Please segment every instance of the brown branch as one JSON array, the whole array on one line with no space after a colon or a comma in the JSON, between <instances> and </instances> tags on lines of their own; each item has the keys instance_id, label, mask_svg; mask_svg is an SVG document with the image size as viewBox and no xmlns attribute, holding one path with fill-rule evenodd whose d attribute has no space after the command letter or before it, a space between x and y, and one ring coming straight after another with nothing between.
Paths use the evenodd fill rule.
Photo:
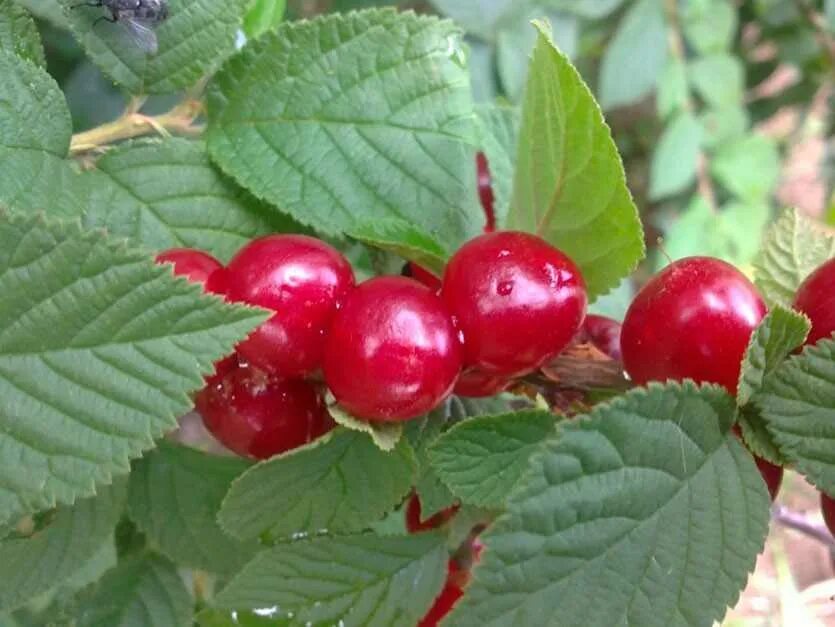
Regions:
<instances>
[{"instance_id":1,"label":"brown branch","mask_svg":"<svg viewBox=\"0 0 835 627\"><path fill-rule=\"evenodd\" d=\"M835 552L835 539L830 533L824 525L814 522L807 517L784 506L776 505L772 508L772 519L784 526L799 532L820 542L827 546L831 551Z\"/></svg>"}]
</instances>

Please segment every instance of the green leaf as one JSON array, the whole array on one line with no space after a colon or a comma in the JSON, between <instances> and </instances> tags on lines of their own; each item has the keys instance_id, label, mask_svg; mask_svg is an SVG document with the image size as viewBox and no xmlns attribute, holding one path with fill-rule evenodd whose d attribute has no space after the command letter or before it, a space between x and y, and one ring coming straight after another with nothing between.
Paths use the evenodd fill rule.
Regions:
<instances>
[{"instance_id":1,"label":"green leaf","mask_svg":"<svg viewBox=\"0 0 835 627\"><path fill-rule=\"evenodd\" d=\"M769 306L777 304L791 306L795 293L802 282L814 269L835 255L835 238L829 236L812 221L796 210L790 210L783 213L767 232L761 252L755 261L755 283Z\"/></svg>"},{"instance_id":2,"label":"green leaf","mask_svg":"<svg viewBox=\"0 0 835 627\"><path fill-rule=\"evenodd\" d=\"M750 135L743 139L723 145L716 153L711 162L711 170L716 178L724 187L744 201L759 204L767 202L770 195L778 180L780 169L779 155L774 141L762 135Z\"/></svg>"},{"instance_id":3,"label":"green leaf","mask_svg":"<svg viewBox=\"0 0 835 627\"><path fill-rule=\"evenodd\" d=\"M492 38L499 24L508 19L508 15L515 13L520 3L528 4L527 0L484 0L468 0L463 2L459 0L430 0L431 4L442 14L452 19L465 30L469 33L488 39Z\"/></svg>"},{"instance_id":4,"label":"green leaf","mask_svg":"<svg viewBox=\"0 0 835 627\"><path fill-rule=\"evenodd\" d=\"M130 460L153 446L154 440L177 425L175 419L193 406L187 393L200 388L212 365L267 316L259 310L223 304L219 298L203 295L200 288L172 275L170 267L155 266L145 254L111 242L100 232L82 233L76 225L46 222L38 216L11 218L0 213L0 323L0 472L0 524L14 517L94 494L96 484L109 483L114 475L128 473Z\"/></svg>"},{"instance_id":5,"label":"green leaf","mask_svg":"<svg viewBox=\"0 0 835 627\"><path fill-rule=\"evenodd\" d=\"M465 502L479 506L500 508L504 506L508 495L528 466L528 459L555 430L556 416L546 411L531 410L501 415L480 417L459 423L443 435L431 446L429 457L433 468L450 489Z\"/></svg>"},{"instance_id":6,"label":"green leaf","mask_svg":"<svg viewBox=\"0 0 835 627\"><path fill-rule=\"evenodd\" d=\"M632 104L647 96L655 87L666 61L667 53L667 37L662 3L655 0L638 0L629 9L622 19L613 38L606 48L602 60L598 90L601 106L606 109Z\"/></svg>"},{"instance_id":7,"label":"green leaf","mask_svg":"<svg viewBox=\"0 0 835 627\"><path fill-rule=\"evenodd\" d=\"M415 452L417 470L416 471L415 490L420 500L421 518L424 520L452 505L456 500L455 496L437 475L429 461L429 449L440 435L448 422L450 405L446 404L427 415L407 423L405 432Z\"/></svg>"},{"instance_id":8,"label":"green leaf","mask_svg":"<svg viewBox=\"0 0 835 627\"><path fill-rule=\"evenodd\" d=\"M384 537L367 534L357 536L316 538L278 546L259 555L218 594L214 603L217 607L233 609L273 608L277 616L291 612L298 624L369 626L415 625L431 605L442 586L446 573L447 553L443 537L435 533L423 533L405 537Z\"/></svg>"},{"instance_id":9,"label":"green leaf","mask_svg":"<svg viewBox=\"0 0 835 627\"><path fill-rule=\"evenodd\" d=\"M693 62L688 69L690 79L697 92L707 104L719 108L737 105L742 102L744 93L744 69L740 60L728 54L715 54L702 57Z\"/></svg>"},{"instance_id":10,"label":"green leaf","mask_svg":"<svg viewBox=\"0 0 835 627\"><path fill-rule=\"evenodd\" d=\"M143 141L124 144L109 151L96 162L96 169L84 173L89 193L85 207L84 223L87 228L104 227L112 234L131 238L133 242L154 250L176 247L192 247L207 251L225 261L252 238L269 233L298 230L298 225L294 221L271 210L222 176L209 161L205 146L202 142L173 138L162 141Z\"/></svg>"},{"instance_id":11,"label":"green leaf","mask_svg":"<svg viewBox=\"0 0 835 627\"><path fill-rule=\"evenodd\" d=\"M722 52L730 47L737 29L738 21L736 8L725 0L691 0L683 5L684 10L682 19L686 40L701 54L708 54L714 52Z\"/></svg>"},{"instance_id":12,"label":"green leaf","mask_svg":"<svg viewBox=\"0 0 835 627\"><path fill-rule=\"evenodd\" d=\"M371 246L392 252L408 260L413 261L435 273L440 275L443 271L448 255L442 246L432 237L409 222L396 218L385 218L367 222L360 222L346 233L351 237Z\"/></svg>"},{"instance_id":13,"label":"green leaf","mask_svg":"<svg viewBox=\"0 0 835 627\"><path fill-rule=\"evenodd\" d=\"M170 93L192 85L202 78L212 74L235 49L236 36L248 0L167 0L169 14L167 19L153 28L158 40L157 54L148 54L133 42L125 30L117 24L95 23L107 13L102 8L88 7L71 9L76 0L58 0L65 9L73 32L93 62L115 81L134 94Z\"/></svg>"},{"instance_id":14,"label":"green leaf","mask_svg":"<svg viewBox=\"0 0 835 627\"><path fill-rule=\"evenodd\" d=\"M467 71L461 62L460 32L452 24L433 17L383 10L371 10L284 24L246 47L216 75L209 101L209 149L215 161L249 190L328 235L349 233L360 225L388 218L404 219L439 242L448 253L481 229L483 218L476 203L473 149L475 125Z\"/></svg>"},{"instance_id":15,"label":"green leaf","mask_svg":"<svg viewBox=\"0 0 835 627\"><path fill-rule=\"evenodd\" d=\"M99 486L98 496L79 500L75 505L57 508L51 525L28 538L7 539L0 542L0 611L4 612L15 608L59 585L70 586L74 579L83 579L89 562L109 541L112 547L112 533L123 509L125 496L125 483L119 480L115 486Z\"/></svg>"},{"instance_id":16,"label":"green leaf","mask_svg":"<svg viewBox=\"0 0 835 627\"><path fill-rule=\"evenodd\" d=\"M579 16L589 19L598 19L607 16L620 6L624 0L546 0L548 6L552 6L559 9L573 12Z\"/></svg>"},{"instance_id":17,"label":"green leaf","mask_svg":"<svg viewBox=\"0 0 835 627\"><path fill-rule=\"evenodd\" d=\"M255 0L244 16L243 25L243 30L248 38L254 39L275 28L282 22L286 8L286 0Z\"/></svg>"},{"instance_id":18,"label":"green leaf","mask_svg":"<svg viewBox=\"0 0 835 627\"><path fill-rule=\"evenodd\" d=\"M769 498L752 457L730 432L735 412L735 401L719 387L671 384L633 390L608 404L600 405L588 416L561 423L561 430L531 462L531 468L511 495L507 510L482 537L486 547L465 597L455 607L447 622L455 627L513 625L640 625L644 627L679 625L711 625L736 601L763 545L769 521Z\"/></svg>"},{"instance_id":19,"label":"green leaf","mask_svg":"<svg viewBox=\"0 0 835 627\"><path fill-rule=\"evenodd\" d=\"M403 433L403 424L399 422L372 422L354 417L337 405L330 405L329 411L335 422L348 429L368 435L377 447L386 452L390 452L395 449Z\"/></svg>"},{"instance_id":20,"label":"green leaf","mask_svg":"<svg viewBox=\"0 0 835 627\"><path fill-rule=\"evenodd\" d=\"M703 144L706 148L714 149L726 143L742 139L750 126L750 122L748 110L740 104L719 108L711 108L703 110L699 116L699 120L703 130Z\"/></svg>"},{"instance_id":21,"label":"green leaf","mask_svg":"<svg viewBox=\"0 0 835 627\"><path fill-rule=\"evenodd\" d=\"M829 494L835 494L835 340L820 340L816 345L806 347L801 355L793 356L786 360L765 378L763 389L756 399L761 414L781 453L819 489Z\"/></svg>"},{"instance_id":22,"label":"green leaf","mask_svg":"<svg viewBox=\"0 0 835 627\"><path fill-rule=\"evenodd\" d=\"M12 0L0 0L0 53L8 53L15 54L40 66L45 67L45 57L39 34L35 23L26 11Z\"/></svg>"},{"instance_id":23,"label":"green leaf","mask_svg":"<svg viewBox=\"0 0 835 627\"><path fill-rule=\"evenodd\" d=\"M532 232L543 237L568 254L580 267L592 298L609 290L631 271L644 254L643 234L636 208L626 186L623 168L610 132L591 94L574 68L554 47L549 38L546 25L536 24L541 33L532 58L522 117L512 207L507 222L508 228Z\"/></svg>"},{"instance_id":24,"label":"green leaf","mask_svg":"<svg viewBox=\"0 0 835 627\"><path fill-rule=\"evenodd\" d=\"M73 624L82 627L179 627L191 624L193 601L173 563L163 557L147 553L131 557L121 562L104 576L88 593L82 601L76 620Z\"/></svg>"},{"instance_id":25,"label":"green leaf","mask_svg":"<svg viewBox=\"0 0 835 627\"><path fill-rule=\"evenodd\" d=\"M754 402L739 409L737 422L746 446L753 454L775 465L786 466L790 461L781 453L772 435L769 431L760 411Z\"/></svg>"},{"instance_id":26,"label":"green leaf","mask_svg":"<svg viewBox=\"0 0 835 627\"><path fill-rule=\"evenodd\" d=\"M658 83L658 90L656 98L656 107L659 116L663 119L672 114L682 111L686 108L689 96L689 87L687 82L686 69L683 63L678 59L673 57L668 59Z\"/></svg>"},{"instance_id":27,"label":"green leaf","mask_svg":"<svg viewBox=\"0 0 835 627\"><path fill-rule=\"evenodd\" d=\"M751 338L742 363L737 396L740 406L748 403L762 388L764 379L782 363L795 349L803 344L811 327L809 319L805 315L776 305L766 316L758 326Z\"/></svg>"},{"instance_id":28,"label":"green leaf","mask_svg":"<svg viewBox=\"0 0 835 627\"><path fill-rule=\"evenodd\" d=\"M68 21L63 9L58 3L53 0L13 0L30 12L34 16L43 19L59 29L69 29Z\"/></svg>"},{"instance_id":29,"label":"green leaf","mask_svg":"<svg viewBox=\"0 0 835 627\"><path fill-rule=\"evenodd\" d=\"M407 440L402 438L392 453L384 453L365 434L338 428L308 446L278 456L254 466L234 482L222 505L218 520L227 531L244 540L262 537L273 539L324 532L345 533L362 530L398 505L410 489L415 465L414 454Z\"/></svg>"},{"instance_id":30,"label":"green leaf","mask_svg":"<svg viewBox=\"0 0 835 627\"><path fill-rule=\"evenodd\" d=\"M505 225L510 208L513 189L514 162L516 158L520 120L520 113L517 108L495 105L481 105L476 108L480 145L486 157L491 177L491 185L494 195L494 215L497 229L501 229Z\"/></svg>"},{"instance_id":31,"label":"green leaf","mask_svg":"<svg viewBox=\"0 0 835 627\"><path fill-rule=\"evenodd\" d=\"M691 112L684 111L670 121L660 138L653 155L650 174L650 199L656 200L677 194L685 190L695 182L701 138L701 127Z\"/></svg>"},{"instance_id":32,"label":"green leaf","mask_svg":"<svg viewBox=\"0 0 835 627\"><path fill-rule=\"evenodd\" d=\"M196 624L200 627L293 627L294 623L291 618L280 618L272 615L268 612L264 615L254 612L249 612L238 610L220 610L208 608L200 612L195 616Z\"/></svg>"},{"instance_id":33,"label":"green leaf","mask_svg":"<svg viewBox=\"0 0 835 627\"><path fill-rule=\"evenodd\" d=\"M239 458L222 457L167 443L163 441L157 449L135 463L130 479L129 506L131 517L156 546L180 565L222 574L236 573L252 557L259 547L254 543L244 544L236 541L221 530L216 519L222 501L232 481L249 467L249 463Z\"/></svg>"}]
</instances>

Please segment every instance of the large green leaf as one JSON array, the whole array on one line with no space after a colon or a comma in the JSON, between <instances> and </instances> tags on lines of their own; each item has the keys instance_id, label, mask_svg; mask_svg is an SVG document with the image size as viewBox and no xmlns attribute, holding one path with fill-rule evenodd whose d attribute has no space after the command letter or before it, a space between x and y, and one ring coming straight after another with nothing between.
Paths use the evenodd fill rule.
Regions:
<instances>
[{"instance_id":1,"label":"large green leaf","mask_svg":"<svg viewBox=\"0 0 835 627\"><path fill-rule=\"evenodd\" d=\"M158 40L157 54L148 54L138 46L120 24L111 24L99 19L107 14L103 8L88 7L70 8L78 3L74 0L57 0L64 7L73 31L91 59L115 81L134 94L161 93L173 92L192 85L200 79L213 73L235 49L236 34L241 24L243 14L248 4L247 0L167 0L169 14L167 19L153 28Z\"/></svg>"},{"instance_id":2,"label":"large green leaf","mask_svg":"<svg viewBox=\"0 0 835 627\"><path fill-rule=\"evenodd\" d=\"M734 399L717 386L698 387L688 383L636 389L578 419L561 423L560 433L532 458L531 467L510 498L507 512L482 536L486 549L465 597L454 609L448 624L457 626L539 625L638 625L652 627L711 625L736 601L763 545L769 521L769 497L751 456L730 432L735 411Z\"/></svg>"},{"instance_id":3,"label":"large green leaf","mask_svg":"<svg viewBox=\"0 0 835 627\"><path fill-rule=\"evenodd\" d=\"M835 238L828 236L811 221L796 210L786 212L771 226L766 235L762 251L755 261L755 282L769 306L776 304L791 306L795 292L805 278L816 268L830 258L835 257Z\"/></svg>"},{"instance_id":4,"label":"large green leaf","mask_svg":"<svg viewBox=\"0 0 835 627\"><path fill-rule=\"evenodd\" d=\"M476 108L479 132L480 146L486 156L491 177L491 184L494 195L494 212L497 228L501 229L505 225L510 208L513 187L514 163L516 158L520 119L519 109L510 107L494 105L482 105Z\"/></svg>"},{"instance_id":5,"label":"large green leaf","mask_svg":"<svg viewBox=\"0 0 835 627\"><path fill-rule=\"evenodd\" d=\"M515 413L481 417L459 423L432 444L429 455L433 468L454 493L464 501L477 506L503 508L508 495L528 466L529 457L555 430L556 416L546 411L523 411Z\"/></svg>"},{"instance_id":6,"label":"large green leaf","mask_svg":"<svg viewBox=\"0 0 835 627\"><path fill-rule=\"evenodd\" d=\"M386 453L379 449L365 433L338 428L310 445L278 456L254 466L233 483L219 514L220 523L227 531L244 540L264 537L271 539L323 532L344 533L361 530L378 520L400 502L411 487L415 463L413 450L405 438L401 438L393 452Z\"/></svg>"},{"instance_id":7,"label":"large green leaf","mask_svg":"<svg viewBox=\"0 0 835 627\"><path fill-rule=\"evenodd\" d=\"M200 388L214 361L231 351L232 347L267 316L259 310L223 304L218 298L203 295L199 287L172 275L170 267L155 266L145 254L111 242L98 232L82 233L76 225L47 222L38 217L10 218L0 212L0 327L0 507L0 524L22 514L94 494L95 486L129 470L129 460L148 448L192 406L187 392Z\"/></svg>"},{"instance_id":8,"label":"large green leaf","mask_svg":"<svg viewBox=\"0 0 835 627\"><path fill-rule=\"evenodd\" d=\"M249 463L241 459L211 455L192 449L162 442L157 450L153 451L135 464L130 479L129 506L131 517L159 549L181 565L222 574L234 573L250 560L259 547L254 543L244 544L236 541L221 530L216 519L223 498L226 494L232 481L249 467Z\"/></svg>"},{"instance_id":9,"label":"large green leaf","mask_svg":"<svg viewBox=\"0 0 835 627\"><path fill-rule=\"evenodd\" d=\"M278 617L291 613L297 624L346 625L353 627L386 627L396 625L415 625L428 609L443 583L446 572L447 551L442 536L433 532L404 537L383 537L370 534L344 537L321 537L278 546L259 555L218 594L214 602L215 606L231 609L271 608Z\"/></svg>"},{"instance_id":10,"label":"large green leaf","mask_svg":"<svg viewBox=\"0 0 835 627\"><path fill-rule=\"evenodd\" d=\"M348 232L350 236L369 245L390 251L406 259L413 261L435 273L442 273L448 254L437 241L407 221L396 218L380 219L365 223L359 223Z\"/></svg>"},{"instance_id":11,"label":"large green leaf","mask_svg":"<svg viewBox=\"0 0 835 627\"><path fill-rule=\"evenodd\" d=\"M41 66L45 65L44 53L37 27L32 19L26 11L12 0L0 0L0 53L8 53L15 54L36 64Z\"/></svg>"},{"instance_id":12,"label":"large green leaf","mask_svg":"<svg viewBox=\"0 0 835 627\"><path fill-rule=\"evenodd\" d=\"M756 400L762 416L780 451L787 458L815 485L827 494L835 494L835 340L821 340L815 345L806 347L802 354L790 357L765 378L763 389Z\"/></svg>"},{"instance_id":13,"label":"large green leaf","mask_svg":"<svg viewBox=\"0 0 835 627\"><path fill-rule=\"evenodd\" d=\"M79 500L75 505L58 508L51 523L43 530L27 538L6 539L0 542L0 613L15 608L59 585L70 587L74 579L84 579L84 573L89 561L109 543L112 548L112 534L123 508L125 497L125 485L122 480L113 486L99 486L98 496Z\"/></svg>"},{"instance_id":14,"label":"large green leaf","mask_svg":"<svg viewBox=\"0 0 835 627\"><path fill-rule=\"evenodd\" d=\"M695 182L701 139L701 127L690 111L683 111L670 121L660 138L653 154L650 176L650 197L656 200L682 192Z\"/></svg>"},{"instance_id":15,"label":"large green leaf","mask_svg":"<svg viewBox=\"0 0 835 627\"><path fill-rule=\"evenodd\" d=\"M461 61L460 34L453 24L433 17L383 10L371 10L286 24L249 45L217 74L209 100L209 147L213 158L250 191L325 233L340 234L378 219L397 218L413 223L450 252L481 228L482 214L476 203L474 155L474 117L467 72Z\"/></svg>"},{"instance_id":16,"label":"large green leaf","mask_svg":"<svg viewBox=\"0 0 835 627\"><path fill-rule=\"evenodd\" d=\"M605 293L631 271L644 254L643 234L636 208L626 186L623 168L610 132L591 94L577 72L551 42L546 26L538 24L540 35L532 60L523 109L512 206L507 222L508 228L537 233L568 254L580 267L592 297Z\"/></svg>"},{"instance_id":17,"label":"large green leaf","mask_svg":"<svg viewBox=\"0 0 835 627\"><path fill-rule=\"evenodd\" d=\"M171 138L163 141L145 141L125 144L108 152L96 162L96 169L84 173L89 193L85 207L84 224L88 227L104 227L112 234L129 237L134 242L154 250L176 247L193 247L208 251L224 261L255 236L299 229L294 221L269 209L221 175L209 161L205 146L202 142Z\"/></svg>"}]
</instances>

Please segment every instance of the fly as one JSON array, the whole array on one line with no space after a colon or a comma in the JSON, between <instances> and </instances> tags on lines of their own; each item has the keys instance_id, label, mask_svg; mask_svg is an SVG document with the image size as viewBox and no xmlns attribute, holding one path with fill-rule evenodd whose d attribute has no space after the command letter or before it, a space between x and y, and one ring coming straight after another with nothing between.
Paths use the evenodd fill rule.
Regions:
<instances>
[{"instance_id":1,"label":"fly","mask_svg":"<svg viewBox=\"0 0 835 627\"><path fill-rule=\"evenodd\" d=\"M93 26L101 20L122 24L138 47L150 55L156 54L158 47L158 42L156 34L153 28L168 17L168 8L166 0L96 0L73 6L105 7L110 13L110 17L102 16L94 22Z\"/></svg>"}]
</instances>

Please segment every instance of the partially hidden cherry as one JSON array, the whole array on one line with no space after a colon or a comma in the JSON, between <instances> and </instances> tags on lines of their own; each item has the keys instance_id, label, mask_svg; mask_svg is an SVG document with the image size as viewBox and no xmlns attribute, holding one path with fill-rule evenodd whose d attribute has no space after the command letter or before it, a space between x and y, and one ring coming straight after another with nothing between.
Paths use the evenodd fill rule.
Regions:
<instances>
[{"instance_id":1,"label":"partially hidden cherry","mask_svg":"<svg viewBox=\"0 0 835 627\"><path fill-rule=\"evenodd\" d=\"M470 368L462 372L454 388L454 394L464 397L479 398L494 396L505 390L510 384L511 380L503 376L490 374L482 371L477 368Z\"/></svg>"},{"instance_id":2,"label":"partially hidden cherry","mask_svg":"<svg viewBox=\"0 0 835 627\"><path fill-rule=\"evenodd\" d=\"M350 264L340 252L319 240L306 235L269 235L254 240L242 248L228 264L224 277L227 299L275 310L275 314L238 346L237 350L248 363L258 368L284 376L300 376L311 372L320 366L324 348L326 332L341 302L354 287L354 276Z\"/></svg>"},{"instance_id":3,"label":"partially hidden cherry","mask_svg":"<svg viewBox=\"0 0 835 627\"><path fill-rule=\"evenodd\" d=\"M321 395L313 386L303 380L283 378L247 367L238 367L229 372L215 383L204 388L195 398L195 406L208 430L226 447L239 455L262 459L296 448L309 442L329 431L334 426Z\"/></svg>"},{"instance_id":4,"label":"partially hidden cherry","mask_svg":"<svg viewBox=\"0 0 835 627\"><path fill-rule=\"evenodd\" d=\"M484 153L480 152L476 156L477 178L478 191L481 204L484 211L486 220L484 230L485 233L496 231L495 230L494 194L492 188L492 181L487 159Z\"/></svg>"},{"instance_id":5,"label":"partially hidden cherry","mask_svg":"<svg viewBox=\"0 0 835 627\"><path fill-rule=\"evenodd\" d=\"M794 308L808 316L813 325L805 344L814 344L824 338L830 338L835 331L835 257L820 266L803 281L796 294L794 304Z\"/></svg>"},{"instance_id":6,"label":"partially hidden cherry","mask_svg":"<svg viewBox=\"0 0 835 627\"><path fill-rule=\"evenodd\" d=\"M441 294L463 335L464 363L488 373L510 377L525 374L536 369L558 354L572 339L583 322L587 300L585 284L579 270L570 258L537 236L523 232L504 231L480 235L463 245L449 260L444 274Z\"/></svg>"},{"instance_id":7,"label":"partially hidden cherry","mask_svg":"<svg viewBox=\"0 0 835 627\"><path fill-rule=\"evenodd\" d=\"M407 262L403 269L402 276L410 277L418 281L423 284L434 292L438 292L441 287L441 279L431 272L422 266L414 262Z\"/></svg>"},{"instance_id":8,"label":"partially hidden cherry","mask_svg":"<svg viewBox=\"0 0 835 627\"><path fill-rule=\"evenodd\" d=\"M760 457L754 456L754 460L763 479L766 484L772 503L776 498L782 482L784 472L783 467L775 465Z\"/></svg>"},{"instance_id":9,"label":"partially hidden cherry","mask_svg":"<svg viewBox=\"0 0 835 627\"><path fill-rule=\"evenodd\" d=\"M202 284L209 291L207 283L212 275L217 271L222 269L222 264L214 257L202 251L188 248L174 248L159 253L155 259L156 263L161 264L169 263L173 265L173 271L175 275L183 277L194 283Z\"/></svg>"},{"instance_id":10,"label":"partially hidden cherry","mask_svg":"<svg viewBox=\"0 0 835 627\"><path fill-rule=\"evenodd\" d=\"M432 606L422 620L418 623L418 627L436 627L440 622L451 610L454 605L463 595L463 589L457 582L456 574L458 570L457 566L453 560L450 560L448 564L448 575L443 588L440 593L436 598Z\"/></svg>"},{"instance_id":11,"label":"partially hidden cherry","mask_svg":"<svg viewBox=\"0 0 835 627\"><path fill-rule=\"evenodd\" d=\"M433 529L440 527L451 519L459 509L459 505L454 505L448 508L446 508L424 520L421 518L421 507L420 500L417 494L412 494L408 501L406 511L406 526L410 534Z\"/></svg>"},{"instance_id":12,"label":"partially hidden cherry","mask_svg":"<svg viewBox=\"0 0 835 627\"><path fill-rule=\"evenodd\" d=\"M698 382L710 382L722 385L732 393L736 392L742 360L752 333L766 313L766 306L753 285L742 273L726 262L710 257L690 257L673 262L656 275L641 289L626 313L621 332L621 350L625 369L633 381L640 385L653 381L692 379Z\"/></svg>"},{"instance_id":13,"label":"partially hidden cherry","mask_svg":"<svg viewBox=\"0 0 835 627\"><path fill-rule=\"evenodd\" d=\"M326 383L339 403L353 415L369 420L398 421L418 416L432 409L450 394L461 369L460 341L449 314L440 298L425 286L410 278L388 276L373 278L361 284L346 298L342 307L334 319L328 334L323 367Z\"/></svg>"},{"instance_id":14,"label":"partially hidden cherry","mask_svg":"<svg viewBox=\"0 0 835 627\"><path fill-rule=\"evenodd\" d=\"M578 337L582 341L590 343L600 351L612 359L618 361L622 359L620 342L621 328L621 324L615 320L604 316L592 314L587 314Z\"/></svg>"},{"instance_id":15,"label":"partially hidden cherry","mask_svg":"<svg viewBox=\"0 0 835 627\"><path fill-rule=\"evenodd\" d=\"M820 494L820 499L821 509L824 521L831 534L835 536L835 499L822 492Z\"/></svg>"}]
</instances>

